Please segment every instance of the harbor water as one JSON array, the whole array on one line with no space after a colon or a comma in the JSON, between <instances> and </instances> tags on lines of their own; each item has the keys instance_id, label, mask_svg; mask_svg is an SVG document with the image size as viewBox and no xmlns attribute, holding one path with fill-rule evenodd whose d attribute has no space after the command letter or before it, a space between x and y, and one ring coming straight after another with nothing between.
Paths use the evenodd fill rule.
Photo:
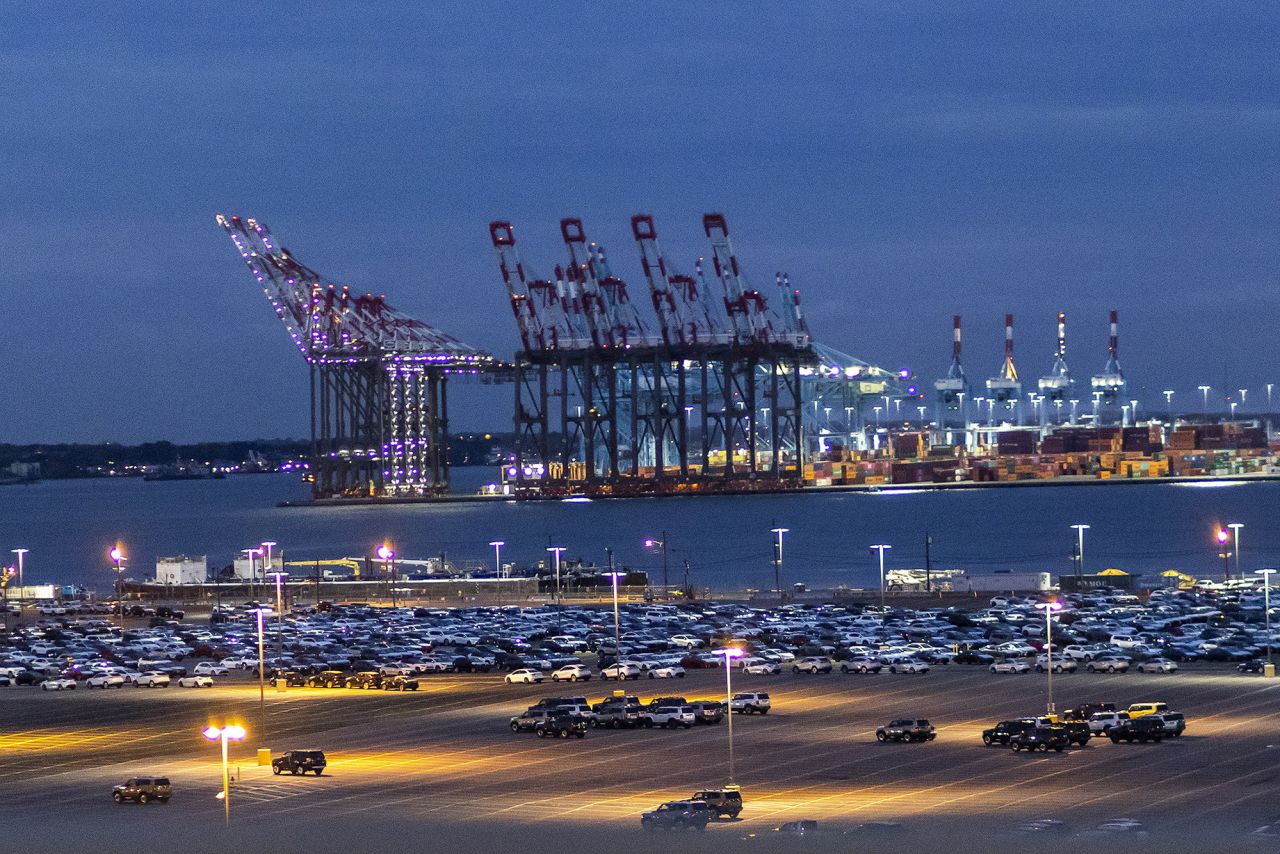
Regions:
<instances>
[{"instance_id":1,"label":"harbor water","mask_svg":"<svg viewBox=\"0 0 1280 854\"><path fill-rule=\"evenodd\" d=\"M655 584L662 582L662 554L642 542L665 534L671 584L681 584L686 559L692 584L720 590L769 589L773 583L771 527L785 526L783 584L803 582L812 587L875 586L879 571L869 544L889 543L888 568L922 568L926 531L932 538L932 564L938 569L961 568L972 574L1072 570L1073 523L1086 523L1085 571L1114 567L1151 577L1171 568L1199 577L1220 578L1224 567L1213 535L1219 525L1241 522L1241 569L1280 565L1280 537L1272 526L1280 500L1280 482L1020 487L946 491L891 489L876 493L832 492L774 495L581 501L502 501L380 506L278 507L280 501L306 499L309 489L294 474L235 475L219 481L144 482L140 479L63 480L0 488L0 554L11 560L10 548L27 548L25 581L79 584L104 592L112 586L106 551L119 540L129 556L127 577L150 578L157 555L208 555L211 566L226 566L236 551L268 539L279 543L288 561L367 555L386 538L404 559L445 555L450 563L493 566L492 540L504 540L503 559L525 565L546 559L548 545L565 546L565 559L580 557L603 564L611 547L619 564L649 571ZM492 468L456 470L455 487L468 492L493 475Z\"/></svg>"}]
</instances>

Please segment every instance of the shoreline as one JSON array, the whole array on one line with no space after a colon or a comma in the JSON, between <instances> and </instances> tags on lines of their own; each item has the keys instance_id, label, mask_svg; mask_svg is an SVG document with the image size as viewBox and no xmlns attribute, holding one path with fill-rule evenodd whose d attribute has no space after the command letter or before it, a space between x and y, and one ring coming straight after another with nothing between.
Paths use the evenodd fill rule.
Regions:
<instances>
[{"instance_id":1,"label":"shoreline","mask_svg":"<svg viewBox=\"0 0 1280 854\"><path fill-rule=\"evenodd\" d=\"M572 503L586 501L628 501L642 499L698 498L717 496L809 495L838 492L892 493L1003 488L1133 485L1151 485L1217 483L1239 483L1280 481L1280 474L1254 472L1228 475L1194 475L1130 478L1099 478L1085 475L1021 481L965 481L938 483L866 484L849 484L778 489L729 490L713 492L640 495L552 496L529 496L457 494L428 497L361 497L281 501L275 506L283 508L306 507L310 508L389 505L559 501Z\"/></svg>"}]
</instances>

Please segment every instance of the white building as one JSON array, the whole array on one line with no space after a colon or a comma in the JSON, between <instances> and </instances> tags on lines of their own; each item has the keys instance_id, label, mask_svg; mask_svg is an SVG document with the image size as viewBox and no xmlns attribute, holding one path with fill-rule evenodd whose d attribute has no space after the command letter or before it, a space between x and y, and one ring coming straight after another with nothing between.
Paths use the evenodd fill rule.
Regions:
<instances>
[{"instance_id":1,"label":"white building","mask_svg":"<svg viewBox=\"0 0 1280 854\"><path fill-rule=\"evenodd\" d=\"M203 555L198 557L186 556L158 557L156 565L156 574L155 579L157 583L178 585L187 584L199 584L205 582L208 577L208 557Z\"/></svg>"}]
</instances>

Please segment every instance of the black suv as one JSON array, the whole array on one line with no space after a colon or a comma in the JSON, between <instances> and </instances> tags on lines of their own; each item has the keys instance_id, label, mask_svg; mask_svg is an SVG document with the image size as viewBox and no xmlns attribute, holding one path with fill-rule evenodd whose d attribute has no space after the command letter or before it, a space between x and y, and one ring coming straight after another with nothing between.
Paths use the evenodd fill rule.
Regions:
<instances>
[{"instance_id":1,"label":"black suv","mask_svg":"<svg viewBox=\"0 0 1280 854\"><path fill-rule=\"evenodd\" d=\"M286 771L294 775L301 774L305 775L309 771L313 772L316 776L320 776L327 764L325 754L318 750L296 750L285 752L272 760L272 769L274 774L278 775Z\"/></svg>"},{"instance_id":2,"label":"black suv","mask_svg":"<svg viewBox=\"0 0 1280 854\"><path fill-rule=\"evenodd\" d=\"M996 743L1008 746L1012 737L1027 730L1035 728L1035 722L1030 720L1001 721L994 727L983 731L982 740L988 746Z\"/></svg>"},{"instance_id":3,"label":"black suv","mask_svg":"<svg viewBox=\"0 0 1280 854\"><path fill-rule=\"evenodd\" d=\"M419 687L419 683L417 679L400 675L383 677L381 681L381 689L389 691L417 691Z\"/></svg>"},{"instance_id":4,"label":"black suv","mask_svg":"<svg viewBox=\"0 0 1280 854\"><path fill-rule=\"evenodd\" d=\"M534 733L540 738L553 737L568 738L572 735L578 738L584 738L587 730L587 719L580 716L553 712L533 727Z\"/></svg>"},{"instance_id":5,"label":"black suv","mask_svg":"<svg viewBox=\"0 0 1280 854\"><path fill-rule=\"evenodd\" d=\"M119 804L127 800L133 800L140 804L145 804L152 800L162 803L168 803L171 793L170 780L166 777L135 777L127 780L121 784L114 786L112 796L114 801Z\"/></svg>"},{"instance_id":6,"label":"black suv","mask_svg":"<svg viewBox=\"0 0 1280 854\"><path fill-rule=\"evenodd\" d=\"M306 683L308 687L339 688L346 686L347 675L343 672L338 670L326 670L315 674L308 678Z\"/></svg>"},{"instance_id":7,"label":"black suv","mask_svg":"<svg viewBox=\"0 0 1280 854\"><path fill-rule=\"evenodd\" d=\"M1051 750L1062 752L1071 742L1065 727L1033 727L1026 729L1011 736L1008 743L1015 752L1024 750L1031 752L1038 750L1045 752Z\"/></svg>"},{"instance_id":8,"label":"black suv","mask_svg":"<svg viewBox=\"0 0 1280 854\"><path fill-rule=\"evenodd\" d=\"M1165 727L1164 720L1158 715L1147 715L1133 719L1124 720L1110 728L1107 733L1112 742L1117 744L1121 741L1128 743L1154 741L1159 743L1168 733Z\"/></svg>"},{"instance_id":9,"label":"black suv","mask_svg":"<svg viewBox=\"0 0 1280 854\"><path fill-rule=\"evenodd\" d=\"M290 687L303 687L308 685L308 677L298 671L292 670L276 672L268 681L271 685L276 686L281 682Z\"/></svg>"},{"instance_id":10,"label":"black suv","mask_svg":"<svg viewBox=\"0 0 1280 854\"><path fill-rule=\"evenodd\" d=\"M360 689L377 689L382 686L383 678L381 674L376 671L361 671L347 678L345 685L347 688Z\"/></svg>"},{"instance_id":11,"label":"black suv","mask_svg":"<svg viewBox=\"0 0 1280 854\"><path fill-rule=\"evenodd\" d=\"M927 719L898 719L876 729L876 737L879 742L894 741L900 742L923 741L930 741L935 739L936 735L935 729Z\"/></svg>"},{"instance_id":12,"label":"black suv","mask_svg":"<svg viewBox=\"0 0 1280 854\"><path fill-rule=\"evenodd\" d=\"M1065 710L1062 714L1063 719L1072 719L1088 722L1093 714L1101 712L1116 712L1116 707L1115 703L1103 702L1097 703L1086 703L1074 708Z\"/></svg>"},{"instance_id":13,"label":"black suv","mask_svg":"<svg viewBox=\"0 0 1280 854\"><path fill-rule=\"evenodd\" d=\"M737 818L743 807L743 800L741 791L733 788L716 789L699 791L690 796L689 801L704 801L712 813L717 817Z\"/></svg>"}]
</instances>

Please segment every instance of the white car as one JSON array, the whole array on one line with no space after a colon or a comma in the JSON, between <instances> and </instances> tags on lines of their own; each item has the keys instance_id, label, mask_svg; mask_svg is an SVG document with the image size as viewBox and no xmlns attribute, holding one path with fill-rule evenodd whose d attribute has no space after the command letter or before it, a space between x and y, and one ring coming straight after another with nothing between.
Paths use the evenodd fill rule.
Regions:
<instances>
[{"instance_id":1,"label":"white car","mask_svg":"<svg viewBox=\"0 0 1280 854\"><path fill-rule=\"evenodd\" d=\"M170 683L170 677L166 674L155 671L142 672L135 680L134 683L137 687L158 688L167 687Z\"/></svg>"},{"instance_id":2,"label":"white car","mask_svg":"<svg viewBox=\"0 0 1280 854\"><path fill-rule=\"evenodd\" d=\"M1177 671L1177 664L1171 660L1161 657L1157 657L1137 664L1135 669L1140 673L1172 673Z\"/></svg>"},{"instance_id":3,"label":"white car","mask_svg":"<svg viewBox=\"0 0 1280 854\"><path fill-rule=\"evenodd\" d=\"M749 659L744 659L741 665L741 669L744 674L755 675L776 675L781 673L781 667L778 663L758 658L751 658Z\"/></svg>"},{"instance_id":4,"label":"white car","mask_svg":"<svg viewBox=\"0 0 1280 854\"><path fill-rule=\"evenodd\" d=\"M193 671L195 675L208 676L218 676L225 675L229 672L227 667L213 662L201 662L194 667Z\"/></svg>"},{"instance_id":5,"label":"white car","mask_svg":"<svg viewBox=\"0 0 1280 854\"><path fill-rule=\"evenodd\" d=\"M992 663L989 668L992 673L999 673L1018 674L1030 672L1031 668L1025 661L1017 660L1005 660Z\"/></svg>"},{"instance_id":6,"label":"white car","mask_svg":"<svg viewBox=\"0 0 1280 854\"><path fill-rule=\"evenodd\" d=\"M523 668L512 671L505 676L504 681L509 684L523 683L528 684L532 684L541 683L545 677L541 670L529 668Z\"/></svg>"},{"instance_id":7,"label":"white car","mask_svg":"<svg viewBox=\"0 0 1280 854\"><path fill-rule=\"evenodd\" d=\"M915 659L908 658L893 662L888 669L890 673L896 674L900 673L913 674L921 674L929 672L930 666L925 662Z\"/></svg>"},{"instance_id":8,"label":"white car","mask_svg":"<svg viewBox=\"0 0 1280 854\"><path fill-rule=\"evenodd\" d=\"M554 671L551 676L552 682L568 681L572 682L583 681L589 681L592 675L590 670L587 666L580 664L566 665Z\"/></svg>"},{"instance_id":9,"label":"white car","mask_svg":"<svg viewBox=\"0 0 1280 854\"><path fill-rule=\"evenodd\" d=\"M114 674L100 674L88 678L85 682L85 688L99 688L103 689L112 688L122 688L126 680L122 675Z\"/></svg>"},{"instance_id":10,"label":"white car","mask_svg":"<svg viewBox=\"0 0 1280 854\"><path fill-rule=\"evenodd\" d=\"M1089 662L1086 666L1087 672L1106 672L1110 673L1119 672L1126 672L1130 666L1128 660L1117 658L1104 656Z\"/></svg>"},{"instance_id":11,"label":"white car","mask_svg":"<svg viewBox=\"0 0 1280 854\"><path fill-rule=\"evenodd\" d=\"M1055 655L1052 664L1053 673L1072 672L1076 672L1079 666L1076 660ZM1035 668L1037 672L1045 672L1049 666L1049 661L1048 656L1044 655L1037 656Z\"/></svg>"},{"instance_id":12,"label":"white car","mask_svg":"<svg viewBox=\"0 0 1280 854\"><path fill-rule=\"evenodd\" d=\"M41 689L47 691L55 691L74 690L76 687L76 681L72 679L55 678L45 680L41 684Z\"/></svg>"},{"instance_id":13,"label":"white car","mask_svg":"<svg viewBox=\"0 0 1280 854\"><path fill-rule=\"evenodd\" d=\"M669 665L652 668L648 671L648 678L652 679L659 678L684 678L686 671L681 665Z\"/></svg>"},{"instance_id":14,"label":"white car","mask_svg":"<svg viewBox=\"0 0 1280 854\"><path fill-rule=\"evenodd\" d=\"M209 688L213 687L214 683L211 677L200 675L193 675L179 678L176 682L178 687L189 688Z\"/></svg>"},{"instance_id":15,"label":"white car","mask_svg":"<svg viewBox=\"0 0 1280 854\"><path fill-rule=\"evenodd\" d=\"M624 681L628 679L639 679L641 675L641 668L636 664L629 662L618 662L602 669L600 673L600 679L603 681L613 680L620 681Z\"/></svg>"},{"instance_id":16,"label":"white car","mask_svg":"<svg viewBox=\"0 0 1280 854\"><path fill-rule=\"evenodd\" d=\"M686 634L678 634L671 637L670 642L674 645L686 649L693 649L701 647L705 645L702 640L693 636Z\"/></svg>"}]
</instances>

